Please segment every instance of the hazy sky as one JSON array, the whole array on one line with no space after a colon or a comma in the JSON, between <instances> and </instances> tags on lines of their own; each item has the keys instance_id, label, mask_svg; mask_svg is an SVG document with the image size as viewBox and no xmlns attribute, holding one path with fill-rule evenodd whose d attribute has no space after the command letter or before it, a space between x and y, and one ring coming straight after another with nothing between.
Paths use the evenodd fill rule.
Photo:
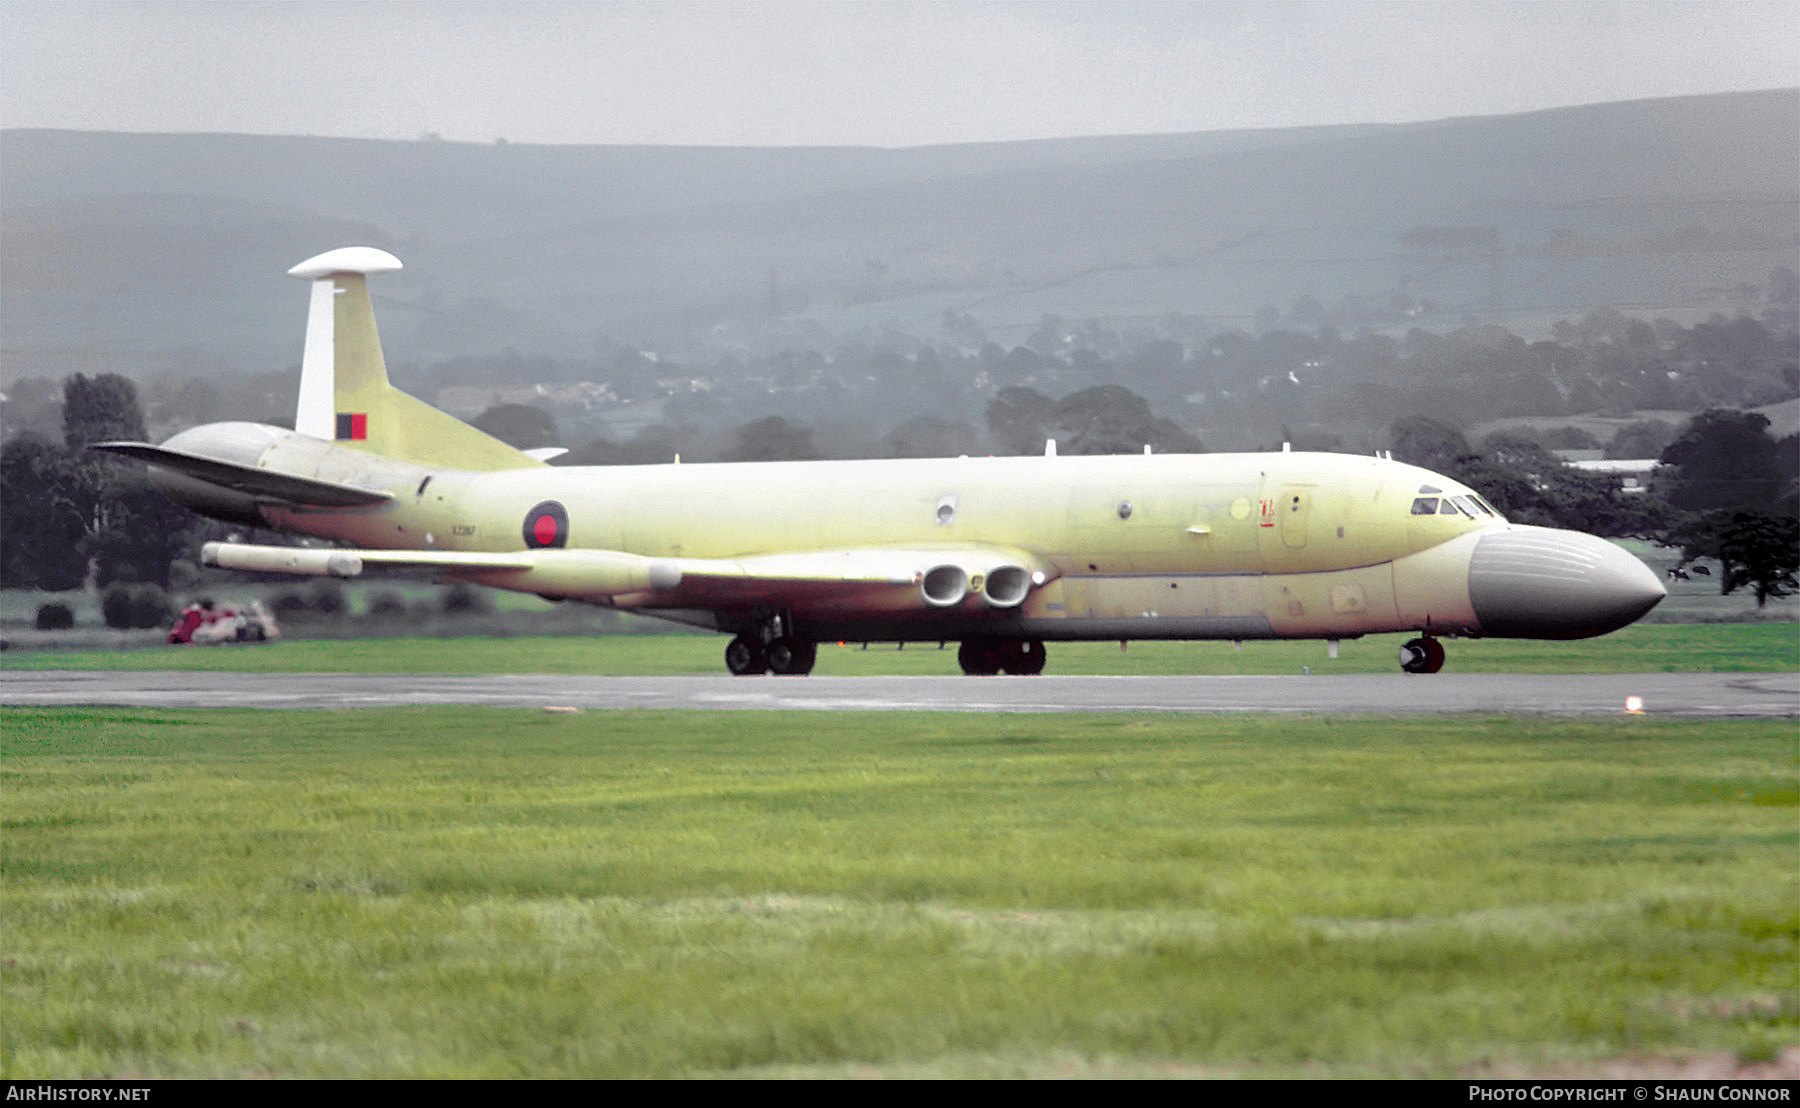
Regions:
<instances>
[{"instance_id":1,"label":"hazy sky","mask_svg":"<svg viewBox=\"0 0 1800 1108\"><path fill-rule=\"evenodd\" d=\"M1800 0L1408 2L886 2L847 0L594 3L450 0L228 0L224 2L0 0L0 126L151 131L218 131L411 139L431 131L451 140L580 143L909 145L1059 136L1419 120L1658 96L1800 86Z\"/></svg>"}]
</instances>

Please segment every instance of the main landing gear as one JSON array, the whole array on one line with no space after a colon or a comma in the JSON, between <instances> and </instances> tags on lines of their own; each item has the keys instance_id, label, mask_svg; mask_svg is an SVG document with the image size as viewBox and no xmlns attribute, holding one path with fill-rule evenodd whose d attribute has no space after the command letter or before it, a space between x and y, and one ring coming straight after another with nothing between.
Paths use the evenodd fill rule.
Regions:
<instances>
[{"instance_id":1,"label":"main landing gear","mask_svg":"<svg viewBox=\"0 0 1800 1108\"><path fill-rule=\"evenodd\" d=\"M1041 640L966 640L959 646L958 661L965 675L994 675L1003 672L1010 675L1035 675L1043 673L1048 654Z\"/></svg>"},{"instance_id":2,"label":"main landing gear","mask_svg":"<svg viewBox=\"0 0 1800 1108\"><path fill-rule=\"evenodd\" d=\"M765 645L752 636L739 635L728 644L725 654L727 668L734 675L760 675L766 673L781 675L808 675L816 662L817 646L814 642L786 636L777 638Z\"/></svg>"},{"instance_id":3,"label":"main landing gear","mask_svg":"<svg viewBox=\"0 0 1800 1108\"><path fill-rule=\"evenodd\" d=\"M816 661L817 643L793 635L777 634L766 640L757 632L739 634L726 646L725 659L728 670L734 675L749 676L767 674L802 676L811 673ZM1047 658L1046 648L1041 640L982 639L965 641L959 646L958 661L964 673L970 675L1037 675L1043 672ZM777 631L782 628L772 624L766 629Z\"/></svg>"},{"instance_id":4,"label":"main landing gear","mask_svg":"<svg viewBox=\"0 0 1800 1108\"><path fill-rule=\"evenodd\" d=\"M1445 663L1446 653L1440 641L1432 637L1422 637L1408 642L1399 649L1399 660L1401 669L1408 674L1426 674L1439 672Z\"/></svg>"},{"instance_id":5,"label":"main landing gear","mask_svg":"<svg viewBox=\"0 0 1800 1108\"><path fill-rule=\"evenodd\" d=\"M738 635L726 647L725 658L728 670L735 675L760 675L766 673L802 676L810 673L816 661L817 643L792 634L792 619L784 614L767 616L756 631Z\"/></svg>"}]
</instances>

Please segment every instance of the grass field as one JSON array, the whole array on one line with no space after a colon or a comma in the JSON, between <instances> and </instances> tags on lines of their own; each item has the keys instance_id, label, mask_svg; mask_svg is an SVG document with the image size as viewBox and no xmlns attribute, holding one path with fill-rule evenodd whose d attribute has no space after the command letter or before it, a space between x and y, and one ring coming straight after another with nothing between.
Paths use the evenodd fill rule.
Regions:
<instances>
[{"instance_id":1,"label":"grass field","mask_svg":"<svg viewBox=\"0 0 1800 1108\"><path fill-rule=\"evenodd\" d=\"M179 669L263 672L456 673L566 673L624 675L723 672L724 635L629 635L625 636L285 641L271 646L181 647L152 646L135 650L13 650L0 657L5 669ZM1447 640L1449 672L1538 672L1543 673L1792 671L1800 668L1800 625L1789 623L1635 625L1599 639L1568 642L1497 640ZM1323 642L1245 642L1240 649L1229 643L1132 642L1123 653L1117 643L1051 643L1047 674L1263 674L1396 673L1398 648L1408 635L1382 635L1342 642L1339 659L1330 659ZM816 672L822 675L956 674L955 644L942 651L932 642L897 651L892 644L821 645Z\"/></svg>"},{"instance_id":2,"label":"grass field","mask_svg":"<svg viewBox=\"0 0 1800 1108\"><path fill-rule=\"evenodd\" d=\"M1791 723L1206 717L598 713L573 717L464 708L338 712L5 711L0 732L4 797L0 1066L7 1078L183 1076L1433 1076L1547 1073L1715 1054L1761 1064L1800 1043L1797 737Z\"/></svg>"}]
</instances>

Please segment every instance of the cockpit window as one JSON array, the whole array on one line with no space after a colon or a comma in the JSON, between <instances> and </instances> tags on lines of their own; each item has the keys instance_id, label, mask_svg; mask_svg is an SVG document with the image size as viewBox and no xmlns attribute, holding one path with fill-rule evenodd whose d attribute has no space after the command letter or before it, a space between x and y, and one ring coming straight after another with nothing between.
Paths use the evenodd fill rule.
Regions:
<instances>
[{"instance_id":1,"label":"cockpit window","mask_svg":"<svg viewBox=\"0 0 1800 1108\"><path fill-rule=\"evenodd\" d=\"M1433 515L1450 516L1460 515L1478 521L1484 517L1501 518L1500 513L1478 495L1471 493L1466 494L1440 495L1416 497L1412 503L1411 514L1415 516ZM1430 486L1422 486L1434 492L1440 492Z\"/></svg>"},{"instance_id":2,"label":"cockpit window","mask_svg":"<svg viewBox=\"0 0 1800 1108\"><path fill-rule=\"evenodd\" d=\"M1443 490L1428 484L1420 486L1418 491L1420 495L1433 494L1439 494Z\"/></svg>"}]
</instances>

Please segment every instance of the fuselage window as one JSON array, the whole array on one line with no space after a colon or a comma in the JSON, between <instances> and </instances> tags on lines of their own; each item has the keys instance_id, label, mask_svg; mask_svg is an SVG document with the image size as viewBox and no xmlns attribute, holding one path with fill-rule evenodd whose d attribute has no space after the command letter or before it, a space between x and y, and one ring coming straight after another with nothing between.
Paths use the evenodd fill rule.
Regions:
<instances>
[{"instance_id":1,"label":"fuselage window","mask_svg":"<svg viewBox=\"0 0 1800 1108\"><path fill-rule=\"evenodd\" d=\"M1437 514L1438 500L1434 497L1422 497L1414 499L1412 506L1411 515L1432 515Z\"/></svg>"}]
</instances>

